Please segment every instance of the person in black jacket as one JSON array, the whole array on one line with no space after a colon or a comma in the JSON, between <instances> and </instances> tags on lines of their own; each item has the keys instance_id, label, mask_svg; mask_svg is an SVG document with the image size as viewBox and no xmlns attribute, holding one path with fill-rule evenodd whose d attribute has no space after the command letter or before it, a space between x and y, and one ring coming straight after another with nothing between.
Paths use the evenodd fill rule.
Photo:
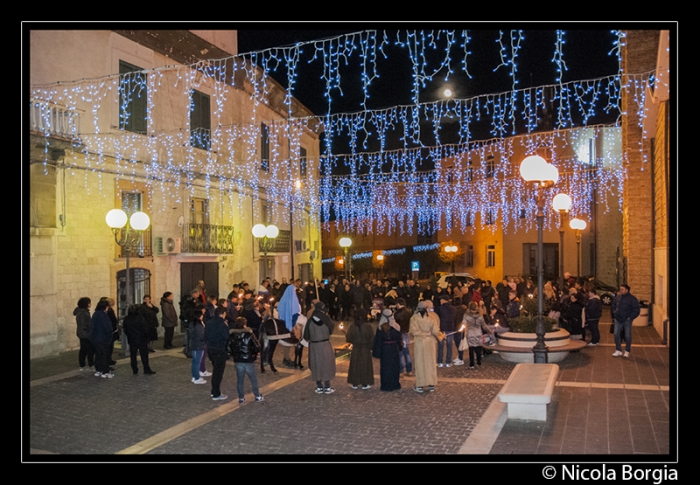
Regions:
<instances>
[{"instance_id":1,"label":"person in black jacket","mask_svg":"<svg viewBox=\"0 0 700 485\"><path fill-rule=\"evenodd\" d=\"M264 397L260 394L254 365L257 355L260 351L260 345L251 328L247 327L247 320L243 317L237 317L235 324L235 328L231 331L230 338L230 351L236 367L238 399L241 404L245 402L244 389L244 379L246 375L249 377L256 402L263 401Z\"/></svg>"},{"instance_id":2,"label":"person in black jacket","mask_svg":"<svg viewBox=\"0 0 700 485\"><path fill-rule=\"evenodd\" d=\"M138 374L138 369L136 357L137 353L141 355L141 360L144 370L144 374L149 375L156 373L150 368L148 355L149 331L147 322L140 312L139 305L134 304L129 306L128 313L123 322L124 332L127 337L130 349L130 361L134 376Z\"/></svg>"},{"instance_id":3,"label":"person in black jacket","mask_svg":"<svg viewBox=\"0 0 700 485\"><path fill-rule=\"evenodd\" d=\"M588 300L585 306L585 325L590 330L591 336L591 340L588 344L588 346L594 346L598 344L600 339L599 326L599 321L602 316L602 302L597 294L595 288L591 287L588 290ZM585 338L585 327L584 329L584 340Z\"/></svg>"},{"instance_id":4,"label":"person in black jacket","mask_svg":"<svg viewBox=\"0 0 700 485\"><path fill-rule=\"evenodd\" d=\"M158 339L158 333L157 328L159 324L157 315L159 312L159 308L152 304L150 295L145 295L143 298L143 303L140 307L140 311L148 325L149 336L148 347L148 352L155 352L152 342Z\"/></svg>"},{"instance_id":5,"label":"person in black jacket","mask_svg":"<svg viewBox=\"0 0 700 485\"><path fill-rule=\"evenodd\" d=\"M208 354L213 366L211 384L212 385L211 394L213 400L225 400L228 396L221 394L220 385L222 381L228 355L227 349L230 330L225 320L226 308L220 305L216 309L216 315L208 320L205 327L205 338Z\"/></svg>"},{"instance_id":6,"label":"person in black jacket","mask_svg":"<svg viewBox=\"0 0 700 485\"><path fill-rule=\"evenodd\" d=\"M91 325L91 317L90 312L91 300L87 297L83 297L78 300L77 306L73 313L76 318L77 328L76 333L80 341L79 360L80 371L86 370L86 357L89 370L93 370L94 362L95 352L89 337Z\"/></svg>"},{"instance_id":7,"label":"person in black jacket","mask_svg":"<svg viewBox=\"0 0 700 485\"><path fill-rule=\"evenodd\" d=\"M108 304L107 300L100 300L98 303L92 316L89 338L94 348L96 354L95 361L96 376L106 378L110 378L114 377L109 368L108 354L113 335L112 324L107 314Z\"/></svg>"}]
</instances>

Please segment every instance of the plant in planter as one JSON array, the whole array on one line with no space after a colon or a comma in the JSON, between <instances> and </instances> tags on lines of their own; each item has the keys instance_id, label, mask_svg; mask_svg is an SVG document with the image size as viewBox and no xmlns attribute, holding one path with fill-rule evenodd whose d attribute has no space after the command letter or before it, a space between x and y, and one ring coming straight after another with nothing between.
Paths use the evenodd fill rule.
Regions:
<instances>
[{"instance_id":1,"label":"plant in planter","mask_svg":"<svg viewBox=\"0 0 700 485\"><path fill-rule=\"evenodd\" d=\"M522 305L520 316L509 320L509 328L511 332L520 333L536 333L538 310L537 299L524 297L521 301ZM545 333L553 331L553 325L557 323L555 319L543 316L543 320Z\"/></svg>"}]
</instances>

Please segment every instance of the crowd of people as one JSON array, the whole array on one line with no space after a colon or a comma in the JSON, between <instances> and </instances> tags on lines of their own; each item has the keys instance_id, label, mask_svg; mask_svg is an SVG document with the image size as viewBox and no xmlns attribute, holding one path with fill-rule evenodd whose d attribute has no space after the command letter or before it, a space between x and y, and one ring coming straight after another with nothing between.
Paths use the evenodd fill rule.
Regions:
<instances>
[{"instance_id":1,"label":"crowd of people","mask_svg":"<svg viewBox=\"0 0 700 485\"><path fill-rule=\"evenodd\" d=\"M444 287L427 285L422 289L413 280L399 281L395 288L387 281L339 280L302 283L301 279L277 282L267 278L254 290L245 281L234 285L226 298L206 294L203 280L181 299L178 316L173 303L173 292L165 292L160 301L160 311L146 294L141 304L130 305L122 326L130 349L131 368L135 376L139 372L137 355L141 360L144 375L154 375L149 363L149 353L155 352L153 342L158 339L158 314L164 330L164 350L173 348L173 336L178 320L185 335L184 353L191 358L191 382L197 385L208 384L204 377L211 377L211 398L224 401L228 397L220 391L227 359L234 359L239 403L245 402L245 380L247 375L256 401L264 400L258 386L255 365L258 358L261 374L267 366L275 375L274 353L279 345L284 351L282 362L285 367L302 370L303 349L308 348L308 365L318 394L333 394L332 382L336 375L335 352L330 342L337 321L351 319L349 327L338 326L352 346L347 382L354 389L369 390L374 384L373 359L378 359L380 370L380 389L385 392L401 389L400 376L415 377L414 391L421 393L435 391L439 368L462 365L467 351L470 370L482 366L483 349L495 343L498 334L509 330L509 321L520 316L522 298L537 298L537 289L531 279L505 278L494 287L490 280L449 283ZM585 339L590 332L590 347L600 342L599 320L602 316L602 304L591 279L582 281L565 274L563 287L549 280L543 287L544 313L575 338ZM81 370L89 369L101 378L113 378L113 343L119 338L119 323L113 298L100 298L91 316L91 299L82 297L74 311L80 343L79 364ZM640 312L640 303L624 283L610 306L616 350L613 356L629 357L631 349L631 324ZM376 308L378 323L376 331L370 324ZM207 359L211 363L212 373L206 370ZM412 338L413 356L408 349Z\"/></svg>"}]
</instances>

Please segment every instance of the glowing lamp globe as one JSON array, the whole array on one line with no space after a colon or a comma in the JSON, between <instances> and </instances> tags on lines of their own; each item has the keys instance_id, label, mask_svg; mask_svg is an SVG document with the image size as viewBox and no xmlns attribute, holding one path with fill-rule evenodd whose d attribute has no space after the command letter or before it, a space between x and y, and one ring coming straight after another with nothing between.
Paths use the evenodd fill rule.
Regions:
<instances>
[{"instance_id":1,"label":"glowing lamp globe","mask_svg":"<svg viewBox=\"0 0 700 485\"><path fill-rule=\"evenodd\" d=\"M279 230L277 226L273 224L271 224L265 228L265 236L270 239L276 238L279 234Z\"/></svg>"},{"instance_id":2,"label":"glowing lamp globe","mask_svg":"<svg viewBox=\"0 0 700 485\"><path fill-rule=\"evenodd\" d=\"M532 155L527 157L521 162L520 169L520 174L523 179L528 182L539 181L544 180L547 163L545 159L537 155Z\"/></svg>"},{"instance_id":3,"label":"glowing lamp globe","mask_svg":"<svg viewBox=\"0 0 700 485\"><path fill-rule=\"evenodd\" d=\"M147 229L150 224L150 220L149 216L145 213L140 211L134 213L130 218L130 224L132 229L142 231Z\"/></svg>"},{"instance_id":4,"label":"glowing lamp globe","mask_svg":"<svg viewBox=\"0 0 700 485\"><path fill-rule=\"evenodd\" d=\"M545 178L541 179L545 182L551 182L552 184L556 184L558 180L559 176L559 171L554 165L550 164L546 164L545 171Z\"/></svg>"},{"instance_id":5,"label":"glowing lamp globe","mask_svg":"<svg viewBox=\"0 0 700 485\"><path fill-rule=\"evenodd\" d=\"M572 201L571 197L564 193L560 193L553 198L553 208L558 211L568 211L572 205Z\"/></svg>"},{"instance_id":6,"label":"glowing lamp globe","mask_svg":"<svg viewBox=\"0 0 700 485\"><path fill-rule=\"evenodd\" d=\"M128 219L126 214L123 210L119 209L112 209L107 213L106 218L106 222L110 228L115 229L119 229L123 228L126 224Z\"/></svg>"},{"instance_id":7,"label":"glowing lamp globe","mask_svg":"<svg viewBox=\"0 0 700 485\"><path fill-rule=\"evenodd\" d=\"M340 246L344 248L350 247L352 243L352 241L351 239L347 237L344 237L339 240L339 242Z\"/></svg>"},{"instance_id":8,"label":"glowing lamp globe","mask_svg":"<svg viewBox=\"0 0 700 485\"><path fill-rule=\"evenodd\" d=\"M584 220L578 219L573 219L570 221L570 225L571 229L578 230L585 230L587 226L587 224Z\"/></svg>"},{"instance_id":9,"label":"glowing lamp globe","mask_svg":"<svg viewBox=\"0 0 700 485\"><path fill-rule=\"evenodd\" d=\"M266 226L262 224L255 224L252 229L252 233L254 237L259 238L265 237L266 233Z\"/></svg>"}]
</instances>

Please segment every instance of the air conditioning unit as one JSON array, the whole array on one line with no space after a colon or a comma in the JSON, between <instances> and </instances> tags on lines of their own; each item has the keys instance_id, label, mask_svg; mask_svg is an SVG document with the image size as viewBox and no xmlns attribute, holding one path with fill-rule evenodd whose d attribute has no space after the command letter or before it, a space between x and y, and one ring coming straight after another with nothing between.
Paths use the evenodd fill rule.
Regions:
<instances>
[{"instance_id":1,"label":"air conditioning unit","mask_svg":"<svg viewBox=\"0 0 700 485\"><path fill-rule=\"evenodd\" d=\"M178 254L181 252L181 238L174 238L168 237L158 236L154 238L154 253L161 256L165 255Z\"/></svg>"},{"instance_id":2,"label":"air conditioning unit","mask_svg":"<svg viewBox=\"0 0 700 485\"><path fill-rule=\"evenodd\" d=\"M307 250L306 241L304 240L296 240L294 241L295 245L295 251L298 252L302 252Z\"/></svg>"},{"instance_id":3,"label":"air conditioning unit","mask_svg":"<svg viewBox=\"0 0 700 485\"><path fill-rule=\"evenodd\" d=\"M165 254L163 246L164 241L163 240L164 238L160 236L155 236L154 239L153 246L153 250L155 255L163 255Z\"/></svg>"},{"instance_id":4,"label":"air conditioning unit","mask_svg":"<svg viewBox=\"0 0 700 485\"><path fill-rule=\"evenodd\" d=\"M172 238L168 237L164 242L164 249L167 254L179 254L181 251L181 242L182 242L181 238Z\"/></svg>"},{"instance_id":5,"label":"air conditioning unit","mask_svg":"<svg viewBox=\"0 0 700 485\"><path fill-rule=\"evenodd\" d=\"M317 256L317 251L313 250L311 250L309 254L309 256L310 260L314 260Z\"/></svg>"}]
</instances>

